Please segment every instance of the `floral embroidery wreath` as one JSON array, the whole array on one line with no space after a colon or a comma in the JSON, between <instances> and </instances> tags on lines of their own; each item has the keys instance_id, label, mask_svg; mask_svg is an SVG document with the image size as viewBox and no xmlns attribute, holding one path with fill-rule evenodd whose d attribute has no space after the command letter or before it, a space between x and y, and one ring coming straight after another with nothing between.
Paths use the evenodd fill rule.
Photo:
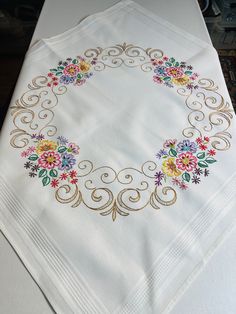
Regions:
<instances>
[{"instance_id":1,"label":"floral embroidery wreath","mask_svg":"<svg viewBox=\"0 0 236 314\"><path fill-rule=\"evenodd\" d=\"M111 214L114 222L118 214L128 216L131 211L137 211L150 205L155 209L160 209L159 204L169 206L175 203L177 196L174 186L178 186L181 190L186 190L192 184L199 184L203 178L209 175L209 169L216 161L215 156L218 151L227 150L230 146L229 140L232 136L227 131L233 118L229 105L217 91L213 81L208 79L198 79L199 75L194 71L192 66L163 55L161 50L123 44L105 48L88 49L83 57L69 58L59 62L57 67L50 69L47 77L43 76L35 78L27 91L12 107L13 122L16 128L11 133L11 146L23 149L20 156L25 159L24 166L28 171L31 178L36 177L41 180L43 186L50 186L56 190L55 195L57 200L62 203L71 203L74 208L82 203L89 208L100 212L104 216ZM69 84L80 87L98 71L102 71L108 67L115 68L123 65L130 67L140 67L143 72L152 72L154 83L170 88L176 88L178 94L185 97L185 103L189 110L188 121L189 126L183 130L183 140L167 139L156 155L157 163L150 161L145 162L140 169L125 168L118 172L107 166L95 168L92 162L88 160L79 161L79 146L62 135L55 137L57 129L52 123L54 115L53 108L58 104L58 97L66 92ZM116 197L108 187L115 182L121 184L122 188ZM46 121L41 129L35 122L36 117ZM100 178L102 185L98 187L94 184L93 175ZM132 186L135 177L140 177L139 186ZM153 193L148 192L151 183L153 187ZM85 195L90 193L90 200L86 200ZM209 111L208 116L203 112L202 108ZM26 125L28 129L22 127L20 123ZM208 126L203 122L208 120ZM83 188L87 191L82 193Z\"/></svg>"}]
</instances>

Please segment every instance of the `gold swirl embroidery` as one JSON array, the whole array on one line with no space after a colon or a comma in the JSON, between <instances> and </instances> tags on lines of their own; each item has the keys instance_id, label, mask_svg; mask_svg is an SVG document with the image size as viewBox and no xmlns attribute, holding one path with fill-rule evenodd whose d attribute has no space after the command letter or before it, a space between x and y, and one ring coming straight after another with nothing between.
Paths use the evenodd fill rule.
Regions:
<instances>
[{"instance_id":1,"label":"gold swirl embroidery","mask_svg":"<svg viewBox=\"0 0 236 314\"><path fill-rule=\"evenodd\" d=\"M118 215L127 216L132 212L141 210L149 206L158 210L161 206L171 206L176 202L177 196L176 192L171 186L164 186L157 188L154 183L154 176L158 165L153 161L148 161L143 164L140 169L131 168L125 168L117 172L112 168L105 165L96 169L90 160L83 160L78 163L79 175L79 185L73 185L65 184L57 188L55 195L57 201L63 204L70 204L73 209L83 204L88 208L98 212L103 216L111 215L114 222ZM198 90L190 90L184 87L178 88L177 93L185 99L185 105L190 111L187 118L189 126L182 130L182 134L188 138L198 135L206 134L211 138L212 146L218 150L227 150L230 146L231 135L228 131L233 117L233 110L218 91L218 88L212 80L204 78L198 80ZM65 94L68 89L64 86L56 86L52 88L47 85L49 80L44 76L38 76L28 85L28 89L11 108L11 113L15 128L10 132L11 137L10 144L15 148L22 148L28 145L32 132L37 130L37 133L46 133L50 138L57 133L57 127L53 124L54 114L54 109L58 104L58 96ZM138 67L145 72L153 70L151 59L157 59L163 57L163 53L160 49L144 48L130 44L124 43L105 48L92 48L85 51L84 56L89 59L97 58L97 63L92 67L96 71L101 71L107 68L116 68L123 65L131 68Z\"/></svg>"},{"instance_id":2,"label":"gold swirl embroidery","mask_svg":"<svg viewBox=\"0 0 236 314\"><path fill-rule=\"evenodd\" d=\"M9 134L13 136L12 137L10 142L13 147L18 148L22 148L28 145L32 131L36 131L36 129L38 133L46 133L50 137L54 136L57 132L57 127L51 123L53 122L54 116L53 108L58 105L58 96L64 94L67 90L65 86L55 86L51 88L47 86L48 78L44 76L37 76L28 87L28 91L23 94L19 100L17 100L14 106L11 106L11 114L13 118L13 122L15 129Z\"/></svg>"},{"instance_id":3,"label":"gold swirl embroidery","mask_svg":"<svg viewBox=\"0 0 236 314\"><path fill-rule=\"evenodd\" d=\"M58 188L55 195L56 199L63 204L70 203L73 208L83 204L90 209L98 212L103 216L111 215L114 222L118 215L127 216L131 213L129 212L139 211L149 206L155 209L160 209L159 205L168 206L172 205L176 202L177 196L176 191L172 188L167 186L157 189L154 184L154 172L158 166L154 162L150 161L143 164L140 170L133 168L126 168L116 172L112 167L101 167L94 169L93 164L87 160L79 162L78 168L86 171L80 175L80 188L76 185L74 189L68 185L64 185ZM118 192L116 198L112 191L112 187L115 186L115 181L125 186ZM146 169L149 169L149 174L146 176Z\"/></svg>"},{"instance_id":4,"label":"gold swirl embroidery","mask_svg":"<svg viewBox=\"0 0 236 314\"><path fill-rule=\"evenodd\" d=\"M151 71L153 67L150 59L153 58L157 59L163 57L163 52L158 49L154 49L150 48L144 49L141 47L130 44L123 43L122 45L117 45L102 49L101 47L85 50L84 56L88 58L98 58L98 61L94 68L95 71L102 71L107 67L112 68L116 68L124 65L128 67L140 67L142 71L146 72Z\"/></svg>"},{"instance_id":5,"label":"gold swirl embroidery","mask_svg":"<svg viewBox=\"0 0 236 314\"><path fill-rule=\"evenodd\" d=\"M227 131L230 127L233 116L233 110L220 94L217 92L218 88L211 79L201 79L198 81L199 87L197 90L187 90L187 88L181 88L177 90L178 94L186 97L185 103L190 112L188 115L188 122L190 126L184 129L182 133L185 137L190 138L196 136L202 136L202 134L208 135L212 142L212 147L222 151L230 148L230 139L232 138L231 134Z\"/></svg>"}]
</instances>

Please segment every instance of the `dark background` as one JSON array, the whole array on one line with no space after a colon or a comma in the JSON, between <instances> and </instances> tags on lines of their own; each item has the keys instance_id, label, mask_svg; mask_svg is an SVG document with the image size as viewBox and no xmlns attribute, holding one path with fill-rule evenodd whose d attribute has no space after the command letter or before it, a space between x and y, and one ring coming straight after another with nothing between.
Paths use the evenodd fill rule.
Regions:
<instances>
[{"instance_id":1,"label":"dark background","mask_svg":"<svg viewBox=\"0 0 236 314\"><path fill-rule=\"evenodd\" d=\"M9 105L16 81L22 65L24 57L29 45L41 10L44 2L43 0L0 0L0 91L0 128ZM226 81L235 110L236 108L236 0L199 0L200 5L213 43L218 52Z\"/></svg>"}]
</instances>

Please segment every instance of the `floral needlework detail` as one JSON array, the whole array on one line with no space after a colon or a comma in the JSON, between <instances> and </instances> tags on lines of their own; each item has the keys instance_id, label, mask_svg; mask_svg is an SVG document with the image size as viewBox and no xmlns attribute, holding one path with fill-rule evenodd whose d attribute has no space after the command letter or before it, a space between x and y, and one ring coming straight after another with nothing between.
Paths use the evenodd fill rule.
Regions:
<instances>
[{"instance_id":1,"label":"floral needlework detail","mask_svg":"<svg viewBox=\"0 0 236 314\"><path fill-rule=\"evenodd\" d=\"M102 216L111 216L114 222L118 216L126 217L141 210L151 208L158 211L161 206L172 206L177 200L177 189L192 191L194 186L201 184L216 167L216 154L230 149L232 136L229 130L233 116L233 108L226 99L220 94L218 86L210 78L199 78L192 66L183 61L178 61L172 57L167 57L162 50L155 48L145 48L131 44L123 43L103 48L101 47L90 48L75 58L68 57L61 61L56 66L45 73L34 78L27 89L11 107L11 113L13 124L13 128L10 133L10 146L21 151L21 158L30 178L38 179L43 187L51 187L54 191L55 199L62 204L67 204L76 209L82 204L85 208L98 213ZM187 116L183 121L183 128L180 132L182 139L169 139L165 141L160 149L152 160L143 161L139 167L134 167L130 165L120 169L114 169L109 165L96 165L93 161L85 159L79 160L79 146L75 143L60 135L60 126L55 125L55 118L58 106L65 94L73 91L67 86L74 86L73 94L80 91L76 87L84 84L94 73L98 76L99 72L114 69L114 74L117 67L140 70L147 80L154 82L157 92L163 85L174 89L165 92L176 93L176 99L182 101ZM153 147L153 156L155 152Z\"/></svg>"},{"instance_id":2,"label":"floral needlework detail","mask_svg":"<svg viewBox=\"0 0 236 314\"><path fill-rule=\"evenodd\" d=\"M79 86L85 83L87 79L89 79L92 75L93 73L89 70L91 70L91 66L96 64L96 58L93 58L93 59L89 61L84 58L80 56L77 57L73 59L72 58L68 58L64 61L59 62L57 67L56 68L52 68L48 74L48 76L50 80L47 85L50 87L56 86L59 84L65 85L72 84L78 86Z\"/></svg>"},{"instance_id":3,"label":"floral needlework detail","mask_svg":"<svg viewBox=\"0 0 236 314\"><path fill-rule=\"evenodd\" d=\"M155 83L162 84L168 87L172 88L175 86L185 86L189 89L197 89L198 87L195 81L199 75L193 71L193 67L191 65L187 65L186 62L182 62L176 61L173 57L169 58L166 56L161 57L163 58L157 59L152 59L152 63L154 67L154 74L153 79Z\"/></svg>"},{"instance_id":4,"label":"floral needlework detail","mask_svg":"<svg viewBox=\"0 0 236 314\"><path fill-rule=\"evenodd\" d=\"M184 139L178 143L176 139L167 140L163 145L163 148L156 155L157 159L161 162L161 170L157 171L155 175L155 182L156 186L161 186L165 182L170 181L170 183L174 185L179 187L180 189L185 190L189 187L189 184L199 184L203 177L209 176L209 167L218 160L215 160L216 150L211 148L210 141L209 137L205 136L203 138L199 137L194 140L196 141L191 141L188 139Z\"/></svg>"},{"instance_id":5,"label":"floral needlework detail","mask_svg":"<svg viewBox=\"0 0 236 314\"><path fill-rule=\"evenodd\" d=\"M77 160L76 160L79 153L79 146L74 143L70 143L67 139L62 136L57 137L56 141L45 139L42 134L32 134L31 137L33 145L29 146L28 148L21 152L21 157L25 158L24 168L29 171L29 177L33 178L38 177L42 182L43 186L51 185L51 187L56 188L65 183L70 184L76 184L78 181L77 175L77 171L74 170Z\"/></svg>"}]
</instances>

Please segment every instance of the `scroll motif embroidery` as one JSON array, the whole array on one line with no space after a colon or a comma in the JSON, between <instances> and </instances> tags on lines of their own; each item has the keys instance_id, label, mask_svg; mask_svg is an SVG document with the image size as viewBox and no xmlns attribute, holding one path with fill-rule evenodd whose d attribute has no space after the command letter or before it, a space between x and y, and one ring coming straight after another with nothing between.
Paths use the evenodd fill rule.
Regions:
<instances>
[{"instance_id":1,"label":"scroll motif embroidery","mask_svg":"<svg viewBox=\"0 0 236 314\"><path fill-rule=\"evenodd\" d=\"M45 76L40 76L36 78L28 85L28 89L11 108L14 128L11 132L10 144L15 148L22 149L21 156L24 160L24 166L29 172L30 177L39 179L43 186L50 186L55 189L56 200L63 204L69 204L74 208L82 204L104 216L111 215L114 222L118 215L125 216L150 206L156 210L161 206L171 206L176 202L177 196L175 187L185 190L194 184L198 184L205 177L209 175L209 169L216 161L215 155L218 151L229 150L231 135L228 131L233 117L231 108L218 91L218 88L211 79L199 79L197 74L190 65L165 56L161 50L149 48L145 49L129 44L123 44L104 48L93 48L85 51L84 55L62 61ZM79 159L79 146L75 143L71 142L63 136L57 136L58 128L53 124L54 114L54 109L58 104L60 97L67 92L67 85L81 86L94 74L107 68L115 68L123 65L130 68L138 67L144 72L154 72L153 79L155 83L169 87L175 87L178 94L185 99L185 105L189 111L187 119L188 126L182 130L182 140L172 139L166 141L156 155L157 161L147 161L138 169L130 167L122 169L118 172L108 166L96 168L92 161ZM114 195L112 186L120 185L120 191Z\"/></svg>"}]
</instances>

